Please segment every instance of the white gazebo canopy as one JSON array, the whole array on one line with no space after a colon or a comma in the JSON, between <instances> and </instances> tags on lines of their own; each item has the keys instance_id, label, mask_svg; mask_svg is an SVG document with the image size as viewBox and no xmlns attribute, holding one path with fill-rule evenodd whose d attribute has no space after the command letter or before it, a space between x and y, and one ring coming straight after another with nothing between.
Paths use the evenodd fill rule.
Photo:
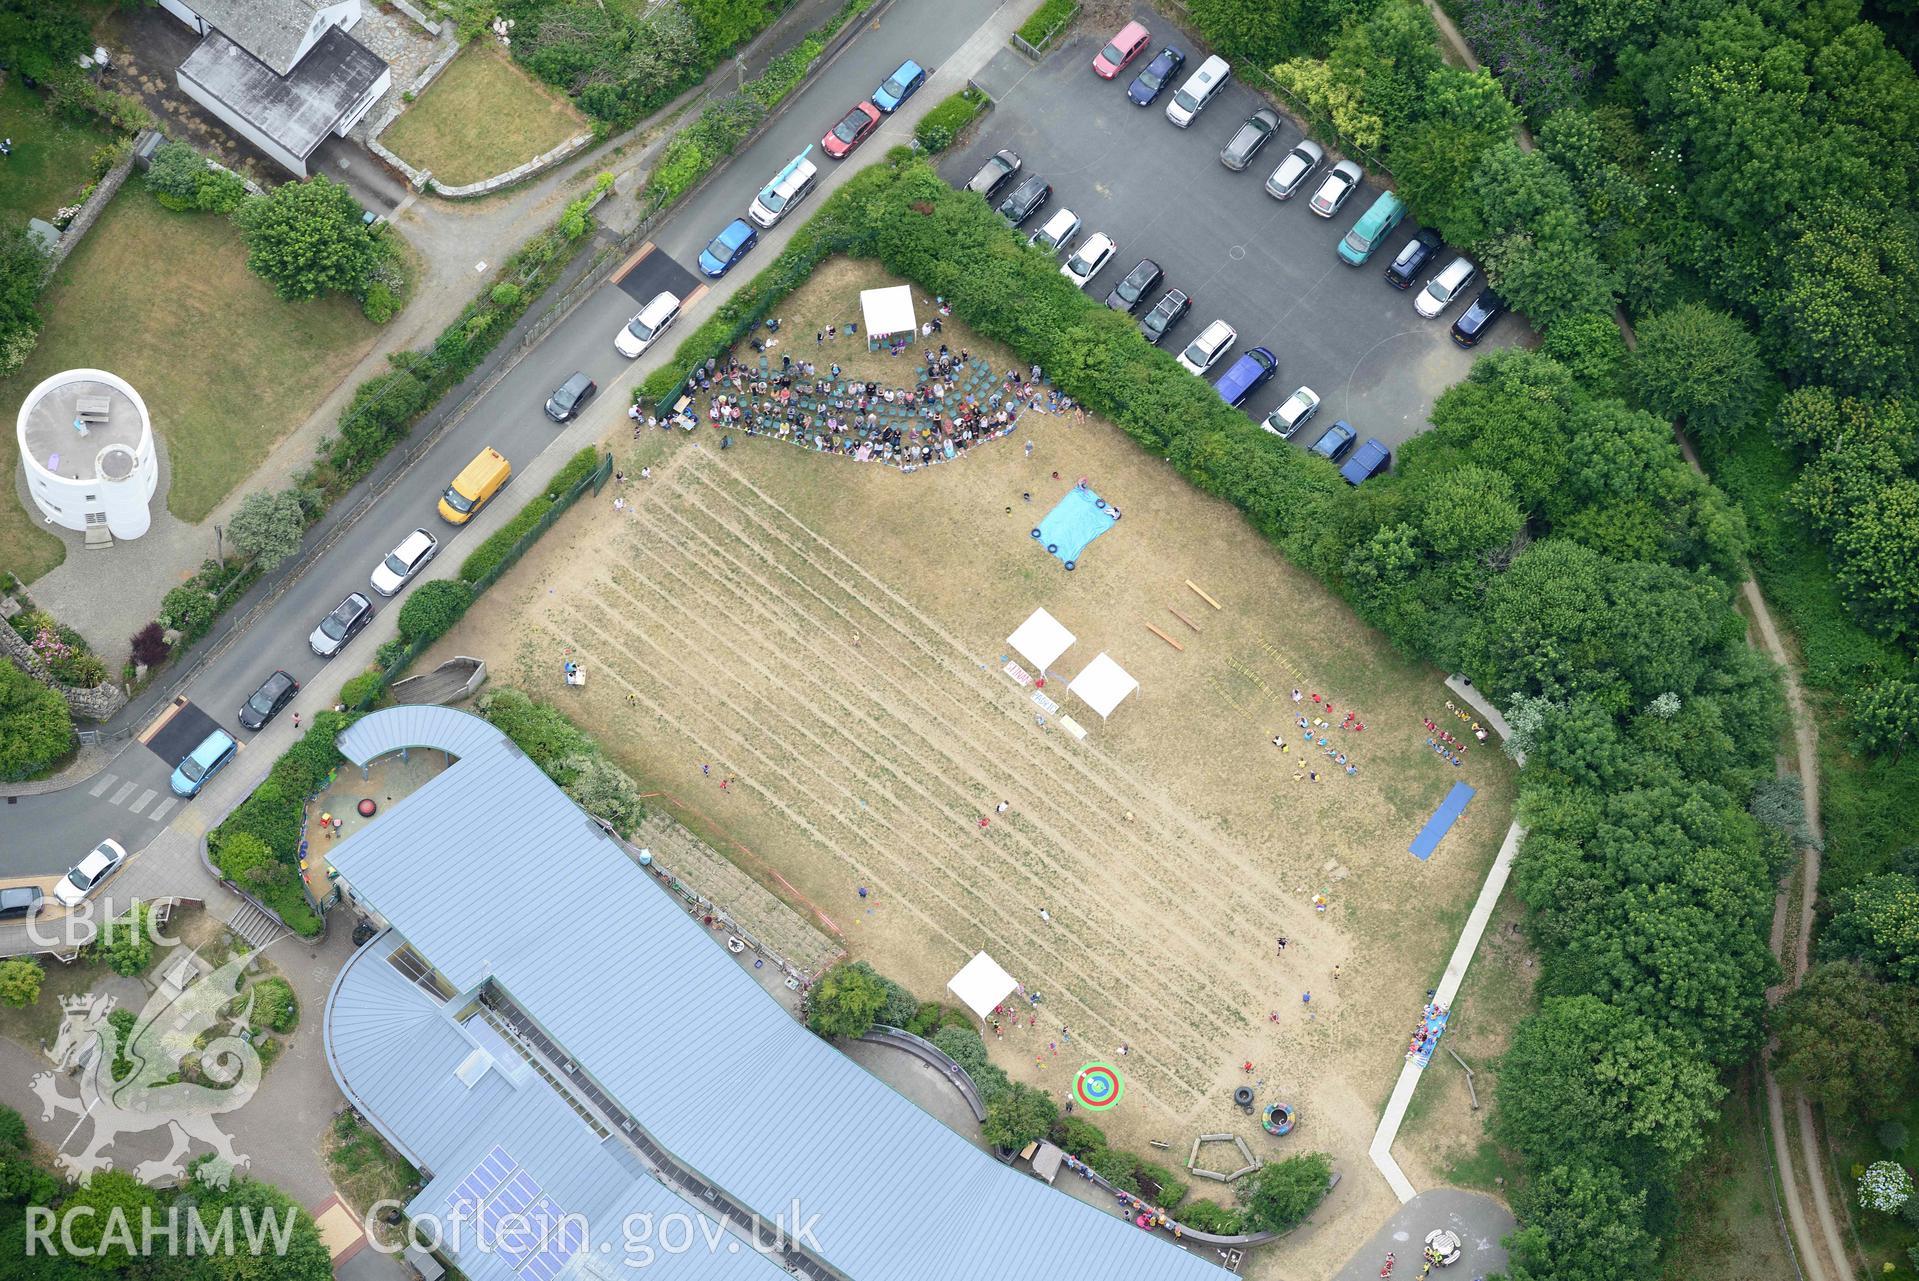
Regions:
<instances>
[{"instance_id":1,"label":"white gazebo canopy","mask_svg":"<svg viewBox=\"0 0 1919 1281\"><path fill-rule=\"evenodd\" d=\"M1007 640L1008 645L1043 672L1075 643L1075 637L1044 608L1038 608Z\"/></svg>"},{"instance_id":2,"label":"white gazebo canopy","mask_svg":"<svg viewBox=\"0 0 1919 1281\"><path fill-rule=\"evenodd\" d=\"M1101 651L1069 684L1069 691L1094 710L1104 719L1129 695L1139 690L1138 682L1105 653Z\"/></svg>"},{"instance_id":3,"label":"white gazebo canopy","mask_svg":"<svg viewBox=\"0 0 1919 1281\"><path fill-rule=\"evenodd\" d=\"M860 295L864 322L869 342L895 335L917 335L917 323L912 301L911 286L902 286L865 290Z\"/></svg>"},{"instance_id":4,"label":"white gazebo canopy","mask_svg":"<svg viewBox=\"0 0 1919 1281\"><path fill-rule=\"evenodd\" d=\"M1017 982L986 953L980 952L957 974L948 982L947 989L983 1021L990 1017L992 1009L1018 988Z\"/></svg>"}]
</instances>

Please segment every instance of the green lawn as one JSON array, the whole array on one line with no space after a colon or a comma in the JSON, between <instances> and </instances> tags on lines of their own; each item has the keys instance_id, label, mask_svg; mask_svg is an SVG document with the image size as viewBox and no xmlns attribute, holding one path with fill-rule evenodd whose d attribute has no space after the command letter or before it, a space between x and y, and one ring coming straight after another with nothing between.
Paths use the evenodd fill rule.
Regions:
<instances>
[{"instance_id":1,"label":"green lawn","mask_svg":"<svg viewBox=\"0 0 1919 1281\"><path fill-rule=\"evenodd\" d=\"M416 102L409 106L379 140L415 167L431 171L435 181L442 186L466 185L501 174L546 152L585 129L585 120L567 98L526 74L489 39L470 44Z\"/></svg>"},{"instance_id":2,"label":"green lawn","mask_svg":"<svg viewBox=\"0 0 1919 1281\"><path fill-rule=\"evenodd\" d=\"M39 345L19 375L0 382L0 402L15 405L44 376L72 367L99 367L118 373L140 391L169 450L172 474L166 505L179 518L196 523L250 476L278 441L299 424L367 352L377 332L351 297L301 303L282 302L246 267L244 245L229 219L204 213L172 213L160 207L136 180L131 179L40 299L46 323ZM0 503L0 564L30 581L62 561L63 547L15 502ZM0 468L12 477L18 452L13 431L0 432Z\"/></svg>"},{"instance_id":3,"label":"green lawn","mask_svg":"<svg viewBox=\"0 0 1919 1281\"><path fill-rule=\"evenodd\" d=\"M12 227L33 216L51 221L57 208L78 202L80 191L92 178L91 158L95 150L111 141L106 135L90 127L65 123L46 112L40 96L14 79L0 76L0 137L12 138L13 154L0 164L0 220Z\"/></svg>"}]
</instances>

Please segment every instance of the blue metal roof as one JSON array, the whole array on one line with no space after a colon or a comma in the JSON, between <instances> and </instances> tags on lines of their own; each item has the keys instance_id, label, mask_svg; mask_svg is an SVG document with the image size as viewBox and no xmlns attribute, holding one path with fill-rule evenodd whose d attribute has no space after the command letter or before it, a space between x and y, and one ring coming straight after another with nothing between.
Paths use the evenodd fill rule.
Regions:
<instances>
[{"instance_id":1,"label":"blue metal roof","mask_svg":"<svg viewBox=\"0 0 1919 1281\"><path fill-rule=\"evenodd\" d=\"M446 708L406 707L371 714L342 736L342 749L362 763L386 746L466 743L462 759L335 848L328 858L356 893L463 992L490 977L674 1157L768 1219L796 1204L819 1217L814 1232L825 1262L854 1278L965 1281L1006 1273L1006 1259L1023 1275L1105 1281L1215 1279L1212 1263L993 1160L798 1023L641 869L503 736L471 715Z\"/></svg>"}]
</instances>

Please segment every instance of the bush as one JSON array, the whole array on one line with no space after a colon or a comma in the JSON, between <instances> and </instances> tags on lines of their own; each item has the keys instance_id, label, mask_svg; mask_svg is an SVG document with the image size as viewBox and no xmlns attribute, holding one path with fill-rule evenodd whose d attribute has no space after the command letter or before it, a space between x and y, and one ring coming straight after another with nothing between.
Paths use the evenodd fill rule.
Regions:
<instances>
[{"instance_id":1,"label":"bush","mask_svg":"<svg viewBox=\"0 0 1919 1281\"><path fill-rule=\"evenodd\" d=\"M814 1033L827 1038L843 1037L854 1038L864 1034L873 1024L886 999L886 993L880 976L862 961L837 965L827 971L807 994L807 1025Z\"/></svg>"},{"instance_id":2,"label":"bush","mask_svg":"<svg viewBox=\"0 0 1919 1281\"><path fill-rule=\"evenodd\" d=\"M216 615L214 596L203 588L190 584L170 589L162 599L159 620L165 628L180 632L182 644L191 645L209 630Z\"/></svg>"},{"instance_id":3,"label":"bush","mask_svg":"<svg viewBox=\"0 0 1919 1281\"><path fill-rule=\"evenodd\" d=\"M983 93L970 87L946 98L925 114L916 127L915 136L921 148L930 153L938 153L948 148L971 122L991 105Z\"/></svg>"},{"instance_id":4,"label":"bush","mask_svg":"<svg viewBox=\"0 0 1919 1281\"><path fill-rule=\"evenodd\" d=\"M504 562L522 538L532 531L552 508L554 502L543 495L529 502L508 521L485 539L461 564L459 578L469 584L476 584Z\"/></svg>"},{"instance_id":5,"label":"bush","mask_svg":"<svg viewBox=\"0 0 1919 1281\"><path fill-rule=\"evenodd\" d=\"M1097 1125L1074 1116L1065 1116L1054 1126L1051 1135L1053 1141L1065 1151L1083 1160L1090 1160L1093 1155L1107 1147L1105 1134Z\"/></svg>"},{"instance_id":6,"label":"bush","mask_svg":"<svg viewBox=\"0 0 1919 1281\"><path fill-rule=\"evenodd\" d=\"M557 709L548 704L537 702L518 690L509 687L492 689L478 700L476 706L482 715L510 738L541 769L563 787L575 779L570 763L580 758L598 755L598 747Z\"/></svg>"},{"instance_id":7,"label":"bush","mask_svg":"<svg viewBox=\"0 0 1919 1281\"><path fill-rule=\"evenodd\" d=\"M522 292L519 286L509 282L501 282L493 286L489 292L489 299L496 308L510 309L518 305L521 299Z\"/></svg>"},{"instance_id":8,"label":"bush","mask_svg":"<svg viewBox=\"0 0 1919 1281\"><path fill-rule=\"evenodd\" d=\"M0 780L21 781L40 775L70 755L75 739L70 713L63 697L4 659L0 659Z\"/></svg>"},{"instance_id":9,"label":"bush","mask_svg":"<svg viewBox=\"0 0 1919 1281\"><path fill-rule=\"evenodd\" d=\"M1102 1148L1087 1159L1087 1164L1121 1191L1137 1193L1139 1189L1137 1178L1138 1160L1128 1153L1113 1148Z\"/></svg>"},{"instance_id":10,"label":"bush","mask_svg":"<svg viewBox=\"0 0 1919 1281\"><path fill-rule=\"evenodd\" d=\"M975 1085L979 1084L976 1074L990 1066L982 1039L976 1031L969 1027L948 1027L940 1030L931 1038L933 1044L955 1061L962 1069L975 1076Z\"/></svg>"},{"instance_id":11,"label":"bush","mask_svg":"<svg viewBox=\"0 0 1919 1281\"><path fill-rule=\"evenodd\" d=\"M369 709L386 691L386 677L382 671L368 671L351 678L342 685L339 694L339 702L348 708Z\"/></svg>"},{"instance_id":12,"label":"bush","mask_svg":"<svg viewBox=\"0 0 1919 1281\"><path fill-rule=\"evenodd\" d=\"M258 562L262 570L271 570L297 552L306 527L305 514L298 494L291 490L271 491L259 490L248 494L234 511L226 526L227 536L242 553Z\"/></svg>"},{"instance_id":13,"label":"bush","mask_svg":"<svg viewBox=\"0 0 1919 1281\"><path fill-rule=\"evenodd\" d=\"M383 325L389 322L399 313L401 306L399 299L388 285L380 281L372 281L367 286L361 298L363 316L373 323Z\"/></svg>"},{"instance_id":14,"label":"bush","mask_svg":"<svg viewBox=\"0 0 1919 1281\"><path fill-rule=\"evenodd\" d=\"M589 446L580 450L568 460L549 482L542 494L549 500L555 501L569 492L602 465L602 456L596 447Z\"/></svg>"},{"instance_id":15,"label":"bush","mask_svg":"<svg viewBox=\"0 0 1919 1281\"><path fill-rule=\"evenodd\" d=\"M30 958L19 957L0 961L0 1004L13 1008L24 1008L37 1003L45 973L39 964Z\"/></svg>"},{"instance_id":16,"label":"bush","mask_svg":"<svg viewBox=\"0 0 1919 1281\"><path fill-rule=\"evenodd\" d=\"M236 218L248 244L248 266L271 285L279 297L289 300L307 300L329 292L362 293L378 256L369 231L362 223L362 209L347 188L321 175L301 181L282 184L264 197L244 204Z\"/></svg>"},{"instance_id":17,"label":"bush","mask_svg":"<svg viewBox=\"0 0 1919 1281\"><path fill-rule=\"evenodd\" d=\"M252 1017L254 1023L280 1033L290 1033L298 1023L299 1012L296 995L287 980L278 976L261 979L252 989L253 1008Z\"/></svg>"},{"instance_id":18,"label":"bush","mask_svg":"<svg viewBox=\"0 0 1919 1281\"><path fill-rule=\"evenodd\" d=\"M1078 0L1045 0L1040 6L1017 30L1017 36L1043 53L1047 46L1077 14L1080 6Z\"/></svg>"},{"instance_id":19,"label":"bush","mask_svg":"<svg viewBox=\"0 0 1919 1281\"><path fill-rule=\"evenodd\" d=\"M411 593L401 607L398 619L399 638L410 645L430 643L444 635L458 622L473 602L473 590L465 582L447 579L424 582Z\"/></svg>"},{"instance_id":20,"label":"bush","mask_svg":"<svg viewBox=\"0 0 1919 1281\"><path fill-rule=\"evenodd\" d=\"M234 831L220 840L217 850L210 848L215 865L226 880L254 892L276 880L284 878L291 864L280 860L259 836L249 831Z\"/></svg>"},{"instance_id":21,"label":"bush","mask_svg":"<svg viewBox=\"0 0 1919 1281\"><path fill-rule=\"evenodd\" d=\"M104 962L118 974L131 977L141 974L152 961L154 946L149 929L152 912L151 904L136 901L128 912L105 922L95 940L88 948L89 955Z\"/></svg>"},{"instance_id":22,"label":"bush","mask_svg":"<svg viewBox=\"0 0 1919 1281\"><path fill-rule=\"evenodd\" d=\"M566 793L587 813L605 821L623 838L629 838L645 818L646 808L636 781L597 750L591 753L574 756L560 763L562 770L571 774L573 779L565 786Z\"/></svg>"},{"instance_id":23,"label":"bush","mask_svg":"<svg viewBox=\"0 0 1919 1281\"><path fill-rule=\"evenodd\" d=\"M1150 1181L1158 1191L1150 1197L1152 1201L1161 1208L1170 1211L1183 1202L1189 1191L1188 1185L1177 1177L1170 1169L1146 1162L1140 1162L1137 1167L1137 1177L1143 1181Z\"/></svg>"},{"instance_id":24,"label":"bush","mask_svg":"<svg viewBox=\"0 0 1919 1281\"><path fill-rule=\"evenodd\" d=\"M1260 1230L1282 1232L1296 1226L1305 1219L1327 1194L1331 1176L1331 1160L1322 1152L1296 1155L1264 1166L1242 1188L1242 1199L1246 1202L1248 1217Z\"/></svg>"},{"instance_id":25,"label":"bush","mask_svg":"<svg viewBox=\"0 0 1919 1281\"><path fill-rule=\"evenodd\" d=\"M165 662L171 653L171 647L164 638L165 628L157 621L144 626L130 638L130 648L133 661L150 668Z\"/></svg>"},{"instance_id":26,"label":"bush","mask_svg":"<svg viewBox=\"0 0 1919 1281\"><path fill-rule=\"evenodd\" d=\"M192 147L184 143L168 141L155 150L144 183L162 206L175 211L195 208L201 176L207 169L205 158Z\"/></svg>"},{"instance_id":27,"label":"bush","mask_svg":"<svg viewBox=\"0 0 1919 1281\"><path fill-rule=\"evenodd\" d=\"M1182 1224L1195 1230L1226 1236L1237 1235L1247 1231L1246 1214L1237 1208L1224 1206L1212 1201L1203 1199L1185 1203L1178 1217Z\"/></svg>"}]
</instances>

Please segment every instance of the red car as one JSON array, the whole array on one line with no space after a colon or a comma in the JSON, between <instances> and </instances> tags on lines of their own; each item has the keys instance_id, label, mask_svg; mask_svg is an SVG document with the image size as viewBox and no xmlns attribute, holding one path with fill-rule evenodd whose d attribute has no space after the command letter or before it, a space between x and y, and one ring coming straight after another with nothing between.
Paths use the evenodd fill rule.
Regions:
<instances>
[{"instance_id":1,"label":"red car","mask_svg":"<svg viewBox=\"0 0 1919 1281\"><path fill-rule=\"evenodd\" d=\"M1151 39L1150 31L1141 23L1133 21L1125 25L1093 60L1093 70L1102 78L1113 79L1136 57L1146 49Z\"/></svg>"},{"instance_id":2,"label":"red car","mask_svg":"<svg viewBox=\"0 0 1919 1281\"><path fill-rule=\"evenodd\" d=\"M870 135L883 119L881 112L869 102L862 101L847 113L822 140L822 148L829 157L844 158Z\"/></svg>"}]
</instances>

